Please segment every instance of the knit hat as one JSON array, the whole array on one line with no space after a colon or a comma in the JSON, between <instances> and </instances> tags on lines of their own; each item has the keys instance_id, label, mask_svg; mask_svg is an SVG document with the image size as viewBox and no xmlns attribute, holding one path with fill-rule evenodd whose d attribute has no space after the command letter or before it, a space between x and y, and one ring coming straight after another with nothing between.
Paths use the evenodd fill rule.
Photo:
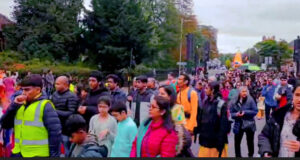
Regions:
<instances>
[{"instance_id":1,"label":"knit hat","mask_svg":"<svg viewBox=\"0 0 300 160\"><path fill-rule=\"evenodd\" d=\"M38 87L42 88L43 87L42 76L38 74L33 74L28 76L27 76L22 80L20 84L22 87L26 87L30 86L34 87Z\"/></svg>"},{"instance_id":2,"label":"knit hat","mask_svg":"<svg viewBox=\"0 0 300 160\"><path fill-rule=\"evenodd\" d=\"M99 71L93 71L91 72L89 77L91 77L96 78L98 82L102 81L102 73Z\"/></svg>"}]
</instances>

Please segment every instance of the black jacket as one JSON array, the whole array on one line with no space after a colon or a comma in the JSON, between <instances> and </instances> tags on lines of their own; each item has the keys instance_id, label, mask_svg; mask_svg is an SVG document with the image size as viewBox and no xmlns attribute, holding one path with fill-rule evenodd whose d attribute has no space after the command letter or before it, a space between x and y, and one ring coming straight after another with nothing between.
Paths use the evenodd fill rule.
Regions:
<instances>
[{"instance_id":1,"label":"black jacket","mask_svg":"<svg viewBox=\"0 0 300 160\"><path fill-rule=\"evenodd\" d=\"M60 152L61 132L61 125L60 121L56 112L53 108L50 103L46 103L45 109L44 110L44 114L43 121L45 126L48 131L49 142L50 156L51 157L58 157L60 156ZM0 121L1 124L3 128L8 129L13 128L14 126L14 121L16 114L18 110L21 106L20 104L12 103L5 114L3 116ZM47 99L45 95L43 95L35 101ZM25 107L27 108L30 104L27 104Z\"/></svg>"},{"instance_id":2,"label":"black jacket","mask_svg":"<svg viewBox=\"0 0 300 160\"><path fill-rule=\"evenodd\" d=\"M56 111L58 115L61 122L62 128L62 132L63 134L67 134L66 131L65 123L68 117L73 114L76 113L78 107L79 101L76 95L68 90L62 93L56 92L55 91L52 97L52 101L56 108Z\"/></svg>"},{"instance_id":3,"label":"black jacket","mask_svg":"<svg viewBox=\"0 0 300 160\"><path fill-rule=\"evenodd\" d=\"M197 122L199 127L199 144L202 146L210 148L216 148L220 151L222 151L225 144L228 143L228 139L227 135L230 131L230 123L228 119L227 112L227 106L225 102L219 98L218 100L216 96L212 101L208 97L204 102L203 106L201 109L201 120ZM218 107L220 99L223 103L222 106ZM218 114L218 108L220 110Z\"/></svg>"},{"instance_id":4,"label":"black jacket","mask_svg":"<svg viewBox=\"0 0 300 160\"><path fill-rule=\"evenodd\" d=\"M291 110L291 105L287 105L287 106L280 108L277 110L273 112L271 117L267 122L262 131L259 135L258 138L259 153L262 157L265 153L269 153L274 157L278 157L280 146L280 138L281 132L283 125L285 116L287 112ZM300 118L296 123L293 129L293 134L296 135L298 140L300 141ZM300 152L297 152L295 156L300 158Z\"/></svg>"},{"instance_id":5,"label":"black jacket","mask_svg":"<svg viewBox=\"0 0 300 160\"><path fill-rule=\"evenodd\" d=\"M98 114L98 110L97 103L98 99L102 96L106 96L110 97L110 95L107 89L105 88L101 88L95 91L90 91L87 96L87 97L83 103L83 106L87 106L87 108L85 114L83 115L88 125L90 120L90 119L93 115Z\"/></svg>"}]
</instances>

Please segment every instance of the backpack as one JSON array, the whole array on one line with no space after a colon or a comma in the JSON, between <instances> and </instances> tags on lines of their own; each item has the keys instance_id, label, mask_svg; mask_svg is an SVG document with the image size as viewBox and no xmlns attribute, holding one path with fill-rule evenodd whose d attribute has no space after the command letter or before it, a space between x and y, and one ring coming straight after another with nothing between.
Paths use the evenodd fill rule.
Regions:
<instances>
[{"instance_id":1,"label":"backpack","mask_svg":"<svg viewBox=\"0 0 300 160\"><path fill-rule=\"evenodd\" d=\"M188 91L187 97L188 95L187 99L188 98L189 103L191 103L191 92L194 90L191 86ZM201 99L197 93L198 99L198 110L202 104L201 103ZM195 92L196 92L196 91L195 90ZM198 113L197 112L197 114L198 114Z\"/></svg>"},{"instance_id":2,"label":"backpack","mask_svg":"<svg viewBox=\"0 0 300 160\"><path fill-rule=\"evenodd\" d=\"M173 88L176 93L178 93L178 85L177 87L178 81L176 81L174 82L176 83L170 82L170 86Z\"/></svg>"}]
</instances>

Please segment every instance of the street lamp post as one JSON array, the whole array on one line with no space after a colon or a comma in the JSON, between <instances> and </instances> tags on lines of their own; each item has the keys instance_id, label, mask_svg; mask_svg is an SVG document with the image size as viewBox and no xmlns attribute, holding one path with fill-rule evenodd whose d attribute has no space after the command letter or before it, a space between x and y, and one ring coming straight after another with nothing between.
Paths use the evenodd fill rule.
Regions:
<instances>
[{"instance_id":1,"label":"street lamp post","mask_svg":"<svg viewBox=\"0 0 300 160\"><path fill-rule=\"evenodd\" d=\"M179 67L179 74L177 75L180 75L181 69L182 55L182 36L183 32L182 34L183 30L183 19L181 16L181 25L180 40L180 49L179 54L180 52L180 59L179 57L180 62Z\"/></svg>"}]
</instances>

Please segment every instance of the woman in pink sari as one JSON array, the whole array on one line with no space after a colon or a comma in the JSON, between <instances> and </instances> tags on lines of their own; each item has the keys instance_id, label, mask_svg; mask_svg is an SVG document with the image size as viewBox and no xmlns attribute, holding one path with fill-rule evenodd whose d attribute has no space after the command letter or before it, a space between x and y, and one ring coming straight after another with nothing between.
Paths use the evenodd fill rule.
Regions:
<instances>
[{"instance_id":1,"label":"woman in pink sari","mask_svg":"<svg viewBox=\"0 0 300 160\"><path fill-rule=\"evenodd\" d=\"M7 99L11 99L9 98L14 94L15 90L14 88L15 84L15 82L13 78L9 77L8 78L4 78L3 83L5 86L5 95Z\"/></svg>"}]
</instances>

